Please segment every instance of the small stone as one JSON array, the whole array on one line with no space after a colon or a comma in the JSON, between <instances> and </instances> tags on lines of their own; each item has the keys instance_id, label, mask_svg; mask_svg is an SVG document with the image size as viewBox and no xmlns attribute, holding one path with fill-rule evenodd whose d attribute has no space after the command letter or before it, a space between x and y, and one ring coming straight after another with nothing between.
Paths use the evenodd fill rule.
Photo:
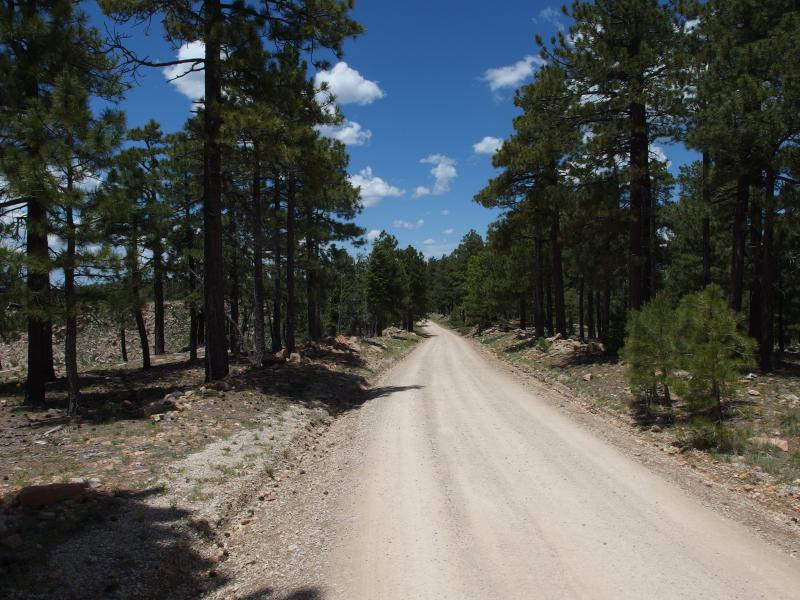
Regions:
<instances>
[{"instance_id":1,"label":"small stone","mask_svg":"<svg viewBox=\"0 0 800 600\"><path fill-rule=\"evenodd\" d=\"M592 380L593 379L593 375L592 373L588 373L583 376L583 380L588 382Z\"/></svg>"},{"instance_id":2,"label":"small stone","mask_svg":"<svg viewBox=\"0 0 800 600\"><path fill-rule=\"evenodd\" d=\"M758 390L754 389L749 389L748 391L748 395L751 396L756 397L760 396L760 392Z\"/></svg>"},{"instance_id":3,"label":"small stone","mask_svg":"<svg viewBox=\"0 0 800 600\"><path fill-rule=\"evenodd\" d=\"M652 425L650 429L651 432L658 433L662 431L660 426L658 425Z\"/></svg>"}]
</instances>

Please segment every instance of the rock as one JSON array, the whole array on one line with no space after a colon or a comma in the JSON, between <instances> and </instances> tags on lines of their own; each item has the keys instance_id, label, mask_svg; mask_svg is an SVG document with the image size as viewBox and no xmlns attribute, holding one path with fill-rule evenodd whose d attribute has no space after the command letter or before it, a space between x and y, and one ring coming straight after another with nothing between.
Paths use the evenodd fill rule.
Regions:
<instances>
[{"instance_id":1,"label":"rock","mask_svg":"<svg viewBox=\"0 0 800 600\"><path fill-rule=\"evenodd\" d=\"M164 418L164 414L154 414L149 417L152 422L159 422Z\"/></svg>"},{"instance_id":2,"label":"rock","mask_svg":"<svg viewBox=\"0 0 800 600\"><path fill-rule=\"evenodd\" d=\"M769 445L777 448L784 452L789 452L789 442L786 440L778 438L762 436L758 436L747 439L748 441L755 444L764 445Z\"/></svg>"},{"instance_id":3,"label":"rock","mask_svg":"<svg viewBox=\"0 0 800 600\"><path fill-rule=\"evenodd\" d=\"M674 446L670 446L666 450L668 454L672 455L676 455L681 452L679 448Z\"/></svg>"},{"instance_id":4,"label":"rock","mask_svg":"<svg viewBox=\"0 0 800 600\"><path fill-rule=\"evenodd\" d=\"M588 373L583 376L583 380L588 382L592 380L593 379L593 375L592 373Z\"/></svg>"},{"instance_id":5,"label":"rock","mask_svg":"<svg viewBox=\"0 0 800 600\"><path fill-rule=\"evenodd\" d=\"M755 397L756 397L760 396L760 392L758 390L754 389L749 389L748 391L748 395Z\"/></svg>"},{"instance_id":6,"label":"rock","mask_svg":"<svg viewBox=\"0 0 800 600\"><path fill-rule=\"evenodd\" d=\"M20 548L23 544L23 538L18 534L14 534L3 538L0 542L2 545L12 550Z\"/></svg>"},{"instance_id":7,"label":"rock","mask_svg":"<svg viewBox=\"0 0 800 600\"><path fill-rule=\"evenodd\" d=\"M161 400L152 402L142 407L142 411L145 416L150 416L151 418L155 415L168 412L176 409L176 403L171 394Z\"/></svg>"},{"instance_id":8,"label":"rock","mask_svg":"<svg viewBox=\"0 0 800 600\"><path fill-rule=\"evenodd\" d=\"M47 506L55 503L80 497L86 488L86 484L82 483L67 483L65 484L57 484L30 486L21 490L16 496L16 500L21 506L28 507L36 507Z\"/></svg>"},{"instance_id":9,"label":"rock","mask_svg":"<svg viewBox=\"0 0 800 600\"><path fill-rule=\"evenodd\" d=\"M658 433L662 431L660 426L656 425L652 425L650 429L651 432Z\"/></svg>"},{"instance_id":10,"label":"rock","mask_svg":"<svg viewBox=\"0 0 800 600\"><path fill-rule=\"evenodd\" d=\"M785 394L781 397L785 400L793 403L800 402L800 397L794 394L789 393L791 394Z\"/></svg>"},{"instance_id":11,"label":"rock","mask_svg":"<svg viewBox=\"0 0 800 600\"><path fill-rule=\"evenodd\" d=\"M290 356L288 362L291 364L297 364L301 362L301 357L299 353L293 352Z\"/></svg>"}]
</instances>

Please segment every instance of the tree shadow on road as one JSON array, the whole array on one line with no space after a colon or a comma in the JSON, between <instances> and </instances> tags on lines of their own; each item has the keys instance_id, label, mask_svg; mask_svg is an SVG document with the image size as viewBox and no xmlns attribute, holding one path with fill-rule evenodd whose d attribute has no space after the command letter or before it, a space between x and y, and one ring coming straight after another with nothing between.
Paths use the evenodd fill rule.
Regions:
<instances>
[{"instance_id":1,"label":"tree shadow on road","mask_svg":"<svg viewBox=\"0 0 800 600\"><path fill-rule=\"evenodd\" d=\"M12 535L17 547L0 546L0 596L9 598L69 600L164 598L194 598L226 584L226 578L216 572L216 562L194 550L199 538L212 542L216 532L207 522L193 518L190 511L157 502L163 490L157 487L137 492L116 491L112 493L87 489L81 497L41 508L14 507L6 509L3 519L12 526L4 539Z\"/></svg>"},{"instance_id":2,"label":"tree shadow on road","mask_svg":"<svg viewBox=\"0 0 800 600\"><path fill-rule=\"evenodd\" d=\"M317 588L302 588L285 594L276 592L268 587L238 598L238 600L323 600L325 596L321 590Z\"/></svg>"}]
</instances>

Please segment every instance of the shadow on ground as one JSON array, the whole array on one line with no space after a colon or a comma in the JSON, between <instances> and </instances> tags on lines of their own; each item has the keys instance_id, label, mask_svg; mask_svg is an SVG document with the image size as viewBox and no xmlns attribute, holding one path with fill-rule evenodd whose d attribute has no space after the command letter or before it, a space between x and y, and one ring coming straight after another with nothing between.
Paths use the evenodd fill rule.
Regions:
<instances>
[{"instance_id":1,"label":"shadow on ground","mask_svg":"<svg viewBox=\"0 0 800 600\"><path fill-rule=\"evenodd\" d=\"M158 506L158 502L146 501L162 494L160 487L142 491L106 493L89 490L79 499L40 509L15 507L4 517L12 524L11 533L19 543L18 547L0 549L0 597L9 598L68 600L167 598L193 598L225 584L226 580L215 571L215 562L197 553L191 546L197 535L212 539L215 533L208 523L193 520L188 512L172 506Z\"/></svg>"},{"instance_id":2,"label":"shadow on ground","mask_svg":"<svg viewBox=\"0 0 800 600\"><path fill-rule=\"evenodd\" d=\"M280 594L269 588L265 588L236 599L238 600L323 600L324 596L323 592L317 588L305 588L296 590L286 594Z\"/></svg>"}]
</instances>

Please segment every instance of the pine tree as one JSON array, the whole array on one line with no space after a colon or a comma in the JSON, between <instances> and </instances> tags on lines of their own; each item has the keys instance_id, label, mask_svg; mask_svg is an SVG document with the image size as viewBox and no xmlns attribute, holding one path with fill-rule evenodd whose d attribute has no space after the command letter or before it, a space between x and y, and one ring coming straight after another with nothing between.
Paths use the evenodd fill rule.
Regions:
<instances>
[{"instance_id":1,"label":"pine tree","mask_svg":"<svg viewBox=\"0 0 800 600\"><path fill-rule=\"evenodd\" d=\"M560 34L553 50L544 52L546 56L566 71L571 90L579 97L579 118L594 136L592 143L612 150L613 156L627 163L628 194L630 203L628 277L630 306L636 310L653 294L655 271L651 254L655 232L651 222L654 200L651 180L650 145L652 140L670 133L675 125L673 117L678 111L681 86L674 83L681 77L680 28L677 16L670 4L652 0L599 0L595 2L573 2L571 13L575 21L567 36Z\"/></svg>"},{"instance_id":2,"label":"pine tree","mask_svg":"<svg viewBox=\"0 0 800 600\"><path fill-rule=\"evenodd\" d=\"M74 3L66 0L29 0L2 4L0 8L0 70L4 77L0 93L0 140L0 172L8 181L14 200L26 206L25 236L26 240L26 285L25 306L28 323L28 373L26 383L26 404L40 407L45 401L45 383L52 375L52 313L49 274L52 267L48 253L48 233L52 230L47 213L58 195L57 186L48 169L49 146L53 143L53 134L48 126L53 93L65 65L71 65L73 74L80 82L89 96L116 97L120 91L115 77L110 73L113 63L103 51L98 31L87 24L86 16Z\"/></svg>"},{"instance_id":3,"label":"pine tree","mask_svg":"<svg viewBox=\"0 0 800 600\"><path fill-rule=\"evenodd\" d=\"M677 311L677 351L679 355L679 366L691 373L691 378L683 384L683 392L693 411L713 411L718 422L724 419L724 402L738 378L741 369L750 365L755 349L753 341L740 333L741 317L729 307L723 289L713 284L703 291L691 294L682 299Z\"/></svg>"},{"instance_id":4,"label":"pine tree","mask_svg":"<svg viewBox=\"0 0 800 600\"><path fill-rule=\"evenodd\" d=\"M663 400L667 405L671 405L670 387L678 359L676 348L678 333L676 326L676 313L670 298L664 294L660 294L639 310L630 312L626 329L627 334L621 356L625 362L625 377L631 387L643 401L645 411L649 416L652 403L659 399L659 387L663 392Z\"/></svg>"},{"instance_id":5,"label":"pine tree","mask_svg":"<svg viewBox=\"0 0 800 600\"><path fill-rule=\"evenodd\" d=\"M77 360L79 293L76 287L76 273L91 259L92 252L86 249L98 238L92 228L91 213L87 199L87 189L96 185L100 173L107 165L112 153L121 141L124 128L124 116L118 111L106 110L97 119L91 113L87 91L77 72L64 72L55 84L49 118L50 129L56 135L48 150L48 161L51 173L57 178L58 194L55 201L63 220L55 223L54 231L65 243L65 248L57 262L62 266L64 278L65 324L65 367L68 385L69 413L75 416L80 410L80 391Z\"/></svg>"}]
</instances>

